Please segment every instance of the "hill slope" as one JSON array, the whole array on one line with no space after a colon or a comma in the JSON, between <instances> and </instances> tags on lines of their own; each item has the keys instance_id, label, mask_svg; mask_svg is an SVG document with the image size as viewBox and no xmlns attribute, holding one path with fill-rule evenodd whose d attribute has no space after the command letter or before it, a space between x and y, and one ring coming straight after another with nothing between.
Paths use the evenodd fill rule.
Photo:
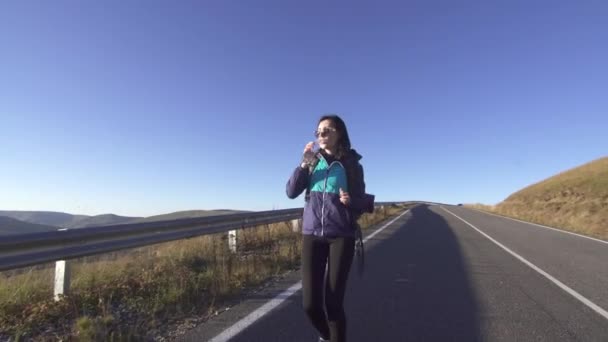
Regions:
<instances>
[{"instance_id":1,"label":"hill slope","mask_svg":"<svg viewBox=\"0 0 608 342\"><path fill-rule=\"evenodd\" d=\"M81 228L97 226L101 226L121 224L130 223L140 218L138 217L130 217L120 216L113 214L101 214L103 215L88 216L84 218L75 220L64 226L64 227L69 228Z\"/></svg>"},{"instance_id":2,"label":"hill slope","mask_svg":"<svg viewBox=\"0 0 608 342\"><path fill-rule=\"evenodd\" d=\"M159 215L152 216L144 218L140 218L131 222L132 223L148 222L159 221L172 220L186 218L204 217L209 216L221 215L241 213L245 211L229 210L189 210L187 211L180 211L167 214Z\"/></svg>"},{"instance_id":3,"label":"hill slope","mask_svg":"<svg viewBox=\"0 0 608 342\"><path fill-rule=\"evenodd\" d=\"M56 227L71 228L78 228L105 225L109 225L127 223L140 218L138 217L128 217L108 214L92 216L82 215L74 215L62 212L40 211L0 211L0 216L10 217L17 220L29 223L54 226Z\"/></svg>"},{"instance_id":4,"label":"hill slope","mask_svg":"<svg viewBox=\"0 0 608 342\"><path fill-rule=\"evenodd\" d=\"M493 208L493 211L503 215L519 218L524 220L562 228L608 240L608 156L566 171L527 187L511 195Z\"/></svg>"},{"instance_id":5,"label":"hill slope","mask_svg":"<svg viewBox=\"0 0 608 342\"><path fill-rule=\"evenodd\" d=\"M0 211L0 216L9 217L26 223L33 224L33 229L38 225L68 228L80 228L98 226L115 225L119 224L149 222L179 219L241 213L245 211L233 210L188 210L147 217L130 217L107 214L93 216L79 215L75 215L59 212L33 211ZM22 229L27 229L24 225Z\"/></svg>"},{"instance_id":6,"label":"hill slope","mask_svg":"<svg viewBox=\"0 0 608 342\"><path fill-rule=\"evenodd\" d=\"M61 212L41 211L0 211L0 216L10 217L17 220L29 223L60 227L64 227L77 220L85 219L88 216L82 215L74 215Z\"/></svg>"},{"instance_id":7,"label":"hill slope","mask_svg":"<svg viewBox=\"0 0 608 342\"><path fill-rule=\"evenodd\" d=\"M0 216L0 236L22 234L29 233L50 231L54 231L58 229L58 227L37 224L20 221L13 218L4 216Z\"/></svg>"}]
</instances>

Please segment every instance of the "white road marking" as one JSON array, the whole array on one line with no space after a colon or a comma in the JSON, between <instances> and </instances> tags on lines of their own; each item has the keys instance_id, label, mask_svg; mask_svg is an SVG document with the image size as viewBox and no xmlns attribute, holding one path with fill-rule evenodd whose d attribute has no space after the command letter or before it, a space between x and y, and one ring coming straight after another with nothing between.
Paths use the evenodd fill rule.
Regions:
<instances>
[{"instance_id":1,"label":"white road marking","mask_svg":"<svg viewBox=\"0 0 608 342\"><path fill-rule=\"evenodd\" d=\"M494 243L531 268L545 277L572 296L599 314L608 320L608 312L599 306L569 287L538 267L500 243L473 225L445 208L440 207L445 211L456 217L474 229Z\"/></svg>"},{"instance_id":2,"label":"white road marking","mask_svg":"<svg viewBox=\"0 0 608 342\"><path fill-rule=\"evenodd\" d=\"M301 289L302 285L301 281L299 281L286 290L275 297L268 302L234 324L209 341L212 342L222 342L227 341L255 323L258 320L267 314L286 300L291 296ZM373 233L364 238L364 243L385 229L407 213L409 212L409 209L404 212L384 225Z\"/></svg>"},{"instance_id":3,"label":"white road marking","mask_svg":"<svg viewBox=\"0 0 608 342\"><path fill-rule=\"evenodd\" d=\"M608 244L608 241L603 240L587 236L572 232L543 225L535 223L525 221L513 218L500 215L473 208L468 208L466 209L471 209L479 212L494 216L501 218L512 220L536 226L547 229L553 230L558 232L563 233L569 234L588 239L596 241L601 243Z\"/></svg>"}]
</instances>

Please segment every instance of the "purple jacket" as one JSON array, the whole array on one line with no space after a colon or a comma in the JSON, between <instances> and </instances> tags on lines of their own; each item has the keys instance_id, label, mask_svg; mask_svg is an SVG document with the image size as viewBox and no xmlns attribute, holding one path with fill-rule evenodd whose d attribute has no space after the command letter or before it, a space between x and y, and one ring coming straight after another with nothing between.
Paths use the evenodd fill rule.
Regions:
<instances>
[{"instance_id":1,"label":"purple jacket","mask_svg":"<svg viewBox=\"0 0 608 342\"><path fill-rule=\"evenodd\" d=\"M303 215L303 234L332 237L343 236L355 236L356 220L365 212L374 212L374 196L365 193L365 186L363 169L359 161L362 157L353 148L349 153L341 159L328 163L321 153L317 153L318 161L313 169L297 167L287 183L286 190L287 196L293 200L306 190L307 195ZM340 188L349 193L351 201L348 207L340 202Z\"/></svg>"}]
</instances>

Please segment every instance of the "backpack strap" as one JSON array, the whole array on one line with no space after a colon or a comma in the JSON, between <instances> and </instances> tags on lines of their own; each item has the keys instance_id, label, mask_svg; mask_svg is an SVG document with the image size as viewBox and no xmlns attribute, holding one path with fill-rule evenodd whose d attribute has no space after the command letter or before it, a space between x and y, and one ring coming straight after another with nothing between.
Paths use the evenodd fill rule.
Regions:
<instances>
[{"instance_id":1,"label":"backpack strap","mask_svg":"<svg viewBox=\"0 0 608 342\"><path fill-rule=\"evenodd\" d=\"M364 245L361 227L358 223L355 223L356 227L355 232L355 254L357 261L357 270L360 277L363 275L365 266L365 254Z\"/></svg>"}]
</instances>

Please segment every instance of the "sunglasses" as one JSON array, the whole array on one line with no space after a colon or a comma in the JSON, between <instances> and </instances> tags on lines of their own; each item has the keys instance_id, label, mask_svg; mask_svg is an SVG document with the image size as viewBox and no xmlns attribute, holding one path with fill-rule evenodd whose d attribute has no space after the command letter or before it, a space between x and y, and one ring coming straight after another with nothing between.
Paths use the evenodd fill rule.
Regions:
<instances>
[{"instance_id":1,"label":"sunglasses","mask_svg":"<svg viewBox=\"0 0 608 342\"><path fill-rule=\"evenodd\" d=\"M331 133L337 132L335 128L327 127L320 131L315 131L314 133L315 137L320 138L318 137L323 137L327 136Z\"/></svg>"}]
</instances>

